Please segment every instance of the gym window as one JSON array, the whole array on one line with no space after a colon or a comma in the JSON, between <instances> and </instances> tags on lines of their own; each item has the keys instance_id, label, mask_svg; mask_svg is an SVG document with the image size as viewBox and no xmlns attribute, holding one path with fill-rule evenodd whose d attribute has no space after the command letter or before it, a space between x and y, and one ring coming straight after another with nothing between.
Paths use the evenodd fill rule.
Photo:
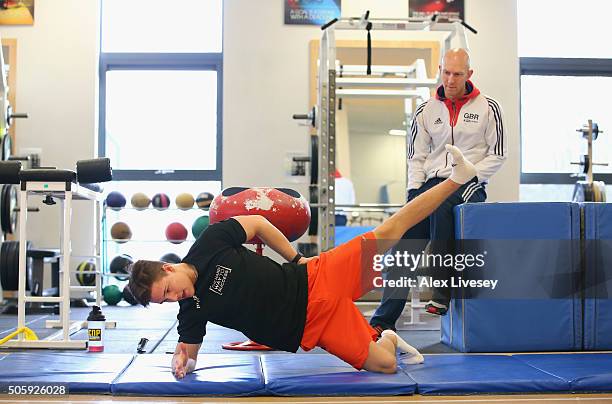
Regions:
<instances>
[{"instance_id":1,"label":"gym window","mask_svg":"<svg viewBox=\"0 0 612 404\"><path fill-rule=\"evenodd\" d=\"M222 153L222 82L223 74L222 27L223 15L222 0L184 0L176 5L162 0L101 0L99 87L99 155L110 157L114 180L163 181L221 181Z\"/></svg>"},{"instance_id":2,"label":"gym window","mask_svg":"<svg viewBox=\"0 0 612 404\"><path fill-rule=\"evenodd\" d=\"M593 162L612 162L612 120L606 106L607 96L612 89L612 48L603 45L607 36L604 30L608 24L607 17L612 11L612 4L605 0L590 0L574 3L570 7L562 6L555 0L541 0L536 2L527 0L517 0L518 16L518 52L520 60L521 184L573 184L577 180L570 175L580 171L580 167L570 163L579 161L582 154L586 154L586 142L576 130L592 119L604 132L594 143ZM612 166L594 166L595 179L610 183L612 179Z\"/></svg>"}]
</instances>

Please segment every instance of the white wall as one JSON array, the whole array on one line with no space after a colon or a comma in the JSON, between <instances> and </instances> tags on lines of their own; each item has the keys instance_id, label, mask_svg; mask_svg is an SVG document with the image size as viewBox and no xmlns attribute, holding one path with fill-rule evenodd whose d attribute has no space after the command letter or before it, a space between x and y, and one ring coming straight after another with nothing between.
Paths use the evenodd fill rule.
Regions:
<instances>
[{"instance_id":1,"label":"white wall","mask_svg":"<svg viewBox=\"0 0 612 404\"><path fill-rule=\"evenodd\" d=\"M508 159L502 168L491 180L487 189L488 201L517 201L519 197L520 167L519 162L520 146L519 123L519 72L516 27L517 19L515 0L465 0L466 22L478 30L478 34L470 38L471 61L475 72L472 79L482 92L496 99L503 109L505 116L504 127L508 142Z\"/></svg>"},{"instance_id":2,"label":"white wall","mask_svg":"<svg viewBox=\"0 0 612 404\"><path fill-rule=\"evenodd\" d=\"M284 162L287 152L299 152L308 155L308 129L300 126L291 118L294 113L306 113L310 108L308 101L308 89L309 65L308 42L321 34L317 26L284 26L282 1L267 2L264 8L261 2L245 0L226 0L224 12L224 96L223 129L224 133L223 168L224 186L246 185L251 186L292 186L305 193L307 186L288 182L284 172Z\"/></svg>"},{"instance_id":3,"label":"white wall","mask_svg":"<svg viewBox=\"0 0 612 404\"><path fill-rule=\"evenodd\" d=\"M283 4L281 0L263 2L248 0L226 0L224 22L224 102L223 121L224 147L223 154L224 186L245 185L291 186L305 193L307 184L297 184L285 175L285 160L288 152L308 153L308 131L291 119L291 114L308 112L308 42L321 36L317 26L288 26L283 24ZM96 148L98 0L37 0L34 26L0 28L1 36L18 39L18 57L17 102L18 110L30 113L30 118L16 123L17 148L38 147L43 148L43 164L66 168L74 167L75 160L94 156ZM497 99L505 109L507 131L510 142L510 159L491 184L489 191L490 200L518 200L518 63L516 47L516 13L514 0L466 0L467 21L479 30L479 35L470 37L476 84L487 94ZM342 0L344 15L354 15L367 8L377 17L406 17L408 2L397 0ZM29 235L37 246L57 246L58 219L54 212L30 214ZM91 209L82 206L74 214L73 251L78 252L91 245Z\"/></svg>"},{"instance_id":4,"label":"white wall","mask_svg":"<svg viewBox=\"0 0 612 404\"><path fill-rule=\"evenodd\" d=\"M33 26L1 26L0 31L2 38L17 38L17 62L16 105L18 111L28 113L30 118L16 121L16 153L25 148L42 148L42 165L74 170L76 160L91 158L95 150L97 95L97 35L98 13L97 0L37 0L35 7L35 22ZM30 205L44 206L42 212L30 214L28 218L28 237L37 247L59 247L59 215L57 207L49 208L34 200ZM93 241L92 228L92 208L77 201L74 214L72 244L75 254L86 254Z\"/></svg>"}]
</instances>

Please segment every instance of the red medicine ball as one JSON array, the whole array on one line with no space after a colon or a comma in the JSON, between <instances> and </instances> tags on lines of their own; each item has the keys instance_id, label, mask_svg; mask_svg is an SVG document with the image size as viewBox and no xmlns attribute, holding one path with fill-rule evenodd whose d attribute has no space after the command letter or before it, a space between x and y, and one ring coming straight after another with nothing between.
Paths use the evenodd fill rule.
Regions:
<instances>
[{"instance_id":1,"label":"red medicine ball","mask_svg":"<svg viewBox=\"0 0 612 404\"><path fill-rule=\"evenodd\" d=\"M297 240L308 228L310 221L310 209L307 201L296 191L286 188L247 188L233 187L225 190L219 195L214 198L210 206L210 224L216 223L231 217L242 215L260 215L265 217L291 241ZM257 237L247 242L255 244L262 243Z\"/></svg>"},{"instance_id":2,"label":"red medicine ball","mask_svg":"<svg viewBox=\"0 0 612 404\"><path fill-rule=\"evenodd\" d=\"M165 231L166 239L172 243L179 244L186 240L188 233L186 227L182 224L177 222L173 222L168 225Z\"/></svg>"}]
</instances>

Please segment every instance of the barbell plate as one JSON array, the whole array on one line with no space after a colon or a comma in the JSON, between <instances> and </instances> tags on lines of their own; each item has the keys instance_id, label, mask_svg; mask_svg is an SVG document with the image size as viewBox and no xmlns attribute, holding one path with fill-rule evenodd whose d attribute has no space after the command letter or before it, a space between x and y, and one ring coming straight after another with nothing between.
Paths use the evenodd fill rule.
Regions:
<instances>
[{"instance_id":1,"label":"barbell plate","mask_svg":"<svg viewBox=\"0 0 612 404\"><path fill-rule=\"evenodd\" d=\"M312 236L316 236L318 233L318 209L312 206L310 207L311 215L311 219L308 230L308 235ZM318 190L316 186L310 184L309 189L309 201L311 205L318 204Z\"/></svg>"},{"instance_id":2,"label":"barbell plate","mask_svg":"<svg viewBox=\"0 0 612 404\"><path fill-rule=\"evenodd\" d=\"M0 228L4 234L8 233L8 225L7 216L5 211L10 208L7 202L7 191L10 186L11 185L7 184L2 186L0 194Z\"/></svg>"},{"instance_id":3,"label":"barbell plate","mask_svg":"<svg viewBox=\"0 0 612 404\"><path fill-rule=\"evenodd\" d=\"M5 242L2 242L0 248L0 283L2 287L3 290L13 290L9 288L8 271L5 264L4 263L5 249L6 247Z\"/></svg>"},{"instance_id":4,"label":"barbell plate","mask_svg":"<svg viewBox=\"0 0 612 404\"><path fill-rule=\"evenodd\" d=\"M1 158L3 161L7 161L10 157L11 155L12 141L11 137L9 133L7 133L3 136L1 144L1 148L2 148L1 152L2 154Z\"/></svg>"},{"instance_id":5,"label":"barbell plate","mask_svg":"<svg viewBox=\"0 0 612 404\"><path fill-rule=\"evenodd\" d=\"M15 186L9 186L8 197L9 202L8 217L8 233L15 234L17 227L18 211L17 213L18 197L17 190Z\"/></svg>"},{"instance_id":6,"label":"barbell plate","mask_svg":"<svg viewBox=\"0 0 612 404\"><path fill-rule=\"evenodd\" d=\"M15 244L15 241L8 241L7 247L5 251L6 253L5 255L6 261L5 261L9 276L9 283L12 288L11 290L18 290L19 282L19 272L18 263L15 268L13 257Z\"/></svg>"},{"instance_id":7,"label":"barbell plate","mask_svg":"<svg viewBox=\"0 0 612 404\"><path fill-rule=\"evenodd\" d=\"M605 202L606 198L606 190L605 185L606 184L601 181L597 181L593 182L593 190L594 202Z\"/></svg>"},{"instance_id":8,"label":"barbell plate","mask_svg":"<svg viewBox=\"0 0 612 404\"><path fill-rule=\"evenodd\" d=\"M9 272L14 280L15 284L15 290L18 290L19 280L19 269L18 265L19 264L15 265L14 258L15 242L10 240L7 252L7 267L9 268Z\"/></svg>"},{"instance_id":9,"label":"barbell plate","mask_svg":"<svg viewBox=\"0 0 612 404\"><path fill-rule=\"evenodd\" d=\"M319 160L319 147L318 136L311 135L310 166L310 184L317 185L319 180L319 172L318 174L319 166L318 168Z\"/></svg>"}]
</instances>

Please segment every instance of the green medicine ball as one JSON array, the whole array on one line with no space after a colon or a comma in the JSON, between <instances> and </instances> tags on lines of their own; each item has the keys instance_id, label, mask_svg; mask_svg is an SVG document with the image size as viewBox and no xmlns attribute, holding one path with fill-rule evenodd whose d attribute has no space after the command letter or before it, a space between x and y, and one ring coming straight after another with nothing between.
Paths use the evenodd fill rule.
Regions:
<instances>
[{"instance_id":1,"label":"green medicine ball","mask_svg":"<svg viewBox=\"0 0 612 404\"><path fill-rule=\"evenodd\" d=\"M195 220L192 226L192 232L193 236L197 239L204 230L208 227L209 223L209 216L201 216Z\"/></svg>"},{"instance_id":2,"label":"green medicine ball","mask_svg":"<svg viewBox=\"0 0 612 404\"><path fill-rule=\"evenodd\" d=\"M77 280L81 286L95 286L95 273L86 273L90 271L95 271L96 267L94 262L90 261L82 261L77 267L77 272L76 276Z\"/></svg>"},{"instance_id":3,"label":"green medicine ball","mask_svg":"<svg viewBox=\"0 0 612 404\"><path fill-rule=\"evenodd\" d=\"M104 301L110 305L117 305L122 299L122 292L117 285L108 285L103 288L102 292Z\"/></svg>"},{"instance_id":4,"label":"green medicine ball","mask_svg":"<svg viewBox=\"0 0 612 404\"><path fill-rule=\"evenodd\" d=\"M150 198L145 194L141 192L138 192L133 195L131 199L131 205L135 208L139 210L142 210L148 208L151 202Z\"/></svg>"},{"instance_id":5,"label":"green medicine ball","mask_svg":"<svg viewBox=\"0 0 612 404\"><path fill-rule=\"evenodd\" d=\"M190 193L181 193L176 197L175 202L176 206L180 209L184 210L191 209L193 206L195 201L193 197Z\"/></svg>"}]
</instances>

